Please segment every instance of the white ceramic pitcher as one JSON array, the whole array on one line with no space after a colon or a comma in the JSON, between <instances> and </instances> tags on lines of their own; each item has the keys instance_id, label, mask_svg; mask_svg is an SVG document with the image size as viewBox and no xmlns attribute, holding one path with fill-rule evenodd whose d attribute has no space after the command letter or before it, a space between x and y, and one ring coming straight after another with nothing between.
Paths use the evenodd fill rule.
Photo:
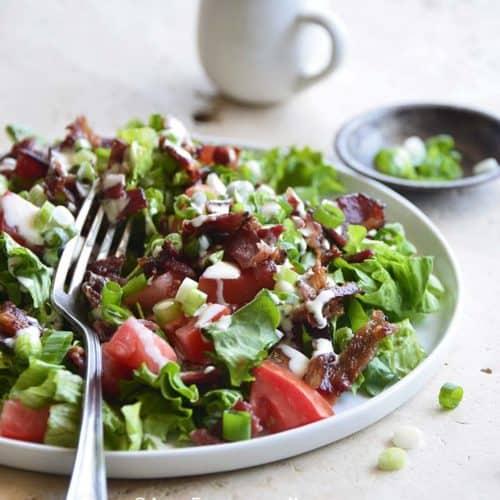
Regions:
<instances>
[{"instance_id":1,"label":"white ceramic pitcher","mask_svg":"<svg viewBox=\"0 0 500 500\"><path fill-rule=\"evenodd\" d=\"M198 22L198 45L201 62L208 76L223 94L239 101L256 104L269 104L281 101L331 74L338 66L342 58L344 47L344 37L342 23L331 15L308 8L303 0L201 0ZM329 36L331 46L329 60L325 67L315 74L305 74L304 69L304 49L306 44L309 52L316 50L302 29L305 24L315 24L324 29Z\"/></svg>"}]
</instances>

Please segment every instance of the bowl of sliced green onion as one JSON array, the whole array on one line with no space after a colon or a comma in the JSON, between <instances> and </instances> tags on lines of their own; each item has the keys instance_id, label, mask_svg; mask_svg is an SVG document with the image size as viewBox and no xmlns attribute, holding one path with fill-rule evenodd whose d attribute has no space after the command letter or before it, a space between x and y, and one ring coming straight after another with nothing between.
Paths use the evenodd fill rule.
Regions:
<instances>
[{"instance_id":1,"label":"bowl of sliced green onion","mask_svg":"<svg viewBox=\"0 0 500 500\"><path fill-rule=\"evenodd\" d=\"M498 178L500 174L500 118L484 112L459 106L436 104L408 104L379 108L353 118L340 129L335 140L336 152L343 162L360 173L402 190L435 190L473 186Z\"/></svg>"}]
</instances>

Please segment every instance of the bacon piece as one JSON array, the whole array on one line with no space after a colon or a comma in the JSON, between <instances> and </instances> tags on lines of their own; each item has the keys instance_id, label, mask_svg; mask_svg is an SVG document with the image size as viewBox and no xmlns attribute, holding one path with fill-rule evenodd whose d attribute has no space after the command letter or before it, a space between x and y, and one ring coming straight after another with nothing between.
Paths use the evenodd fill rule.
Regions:
<instances>
[{"instance_id":1,"label":"bacon piece","mask_svg":"<svg viewBox=\"0 0 500 500\"><path fill-rule=\"evenodd\" d=\"M239 148L231 146L224 146L220 145L218 146L206 144L199 147L196 153L200 162L205 165L212 165L214 164L227 166L234 169L237 166L241 150Z\"/></svg>"},{"instance_id":2,"label":"bacon piece","mask_svg":"<svg viewBox=\"0 0 500 500\"><path fill-rule=\"evenodd\" d=\"M125 218L147 207L147 201L144 192L140 187L135 189L126 190L125 194L128 199L128 203L118 216L118 220Z\"/></svg>"},{"instance_id":3,"label":"bacon piece","mask_svg":"<svg viewBox=\"0 0 500 500\"><path fill-rule=\"evenodd\" d=\"M323 231L329 240L337 246L337 247L342 248L347 244L347 239L341 234L335 230L327 227L323 226Z\"/></svg>"},{"instance_id":4,"label":"bacon piece","mask_svg":"<svg viewBox=\"0 0 500 500\"><path fill-rule=\"evenodd\" d=\"M260 239L264 240L267 244L272 245L276 244L280 236L285 230L284 225L280 224L270 226L266 227L262 227L257 230L257 233Z\"/></svg>"},{"instance_id":5,"label":"bacon piece","mask_svg":"<svg viewBox=\"0 0 500 500\"><path fill-rule=\"evenodd\" d=\"M11 301L5 301L0 307L0 336L9 337L15 336L18 331L24 328L31 327L36 327L41 334L41 328L37 320L29 316L24 310L19 308Z\"/></svg>"},{"instance_id":6,"label":"bacon piece","mask_svg":"<svg viewBox=\"0 0 500 500\"><path fill-rule=\"evenodd\" d=\"M100 275L114 280L115 282L120 280L121 271L125 260L125 258L123 257L112 256L107 258L98 260L93 262L88 266L88 270Z\"/></svg>"},{"instance_id":7,"label":"bacon piece","mask_svg":"<svg viewBox=\"0 0 500 500\"><path fill-rule=\"evenodd\" d=\"M101 146L101 138L96 134L93 131L89 125L85 116L79 116L70 124L66 127L69 132L64 140L60 145L60 149L72 149L78 139L86 139L90 143L93 148Z\"/></svg>"},{"instance_id":8,"label":"bacon piece","mask_svg":"<svg viewBox=\"0 0 500 500\"><path fill-rule=\"evenodd\" d=\"M374 257L374 252L372 249L368 248L368 249L363 250L354 254L344 257L347 262L354 263L358 263L363 262L363 261Z\"/></svg>"},{"instance_id":9,"label":"bacon piece","mask_svg":"<svg viewBox=\"0 0 500 500\"><path fill-rule=\"evenodd\" d=\"M252 437L256 437L263 431L263 427L258 416L254 413L252 405L246 401L239 399L235 404L232 409L236 411L245 411L250 413L251 419L251 433Z\"/></svg>"},{"instance_id":10,"label":"bacon piece","mask_svg":"<svg viewBox=\"0 0 500 500\"><path fill-rule=\"evenodd\" d=\"M175 247L169 241L165 241L158 255L155 256L139 258L138 263L142 268L147 277L155 277L161 275L167 272L172 272L182 280L184 277L195 278L195 272L187 263L183 261L181 256Z\"/></svg>"},{"instance_id":11,"label":"bacon piece","mask_svg":"<svg viewBox=\"0 0 500 500\"><path fill-rule=\"evenodd\" d=\"M209 445L218 444L222 443L222 440L213 434L206 428L198 428L200 429L193 430L190 434L190 438L193 443L197 445Z\"/></svg>"},{"instance_id":12,"label":"bacon piece","mask_svg":"<svg viewBox=\"0 0 500 500\"><path fill-rule=\"evenodd\" d=\"M381 228L385 223L384 206L377 201L368 197L361 193L356 194L351 194L340 197L336 200L340 209L343 211L347 223L361 225L365 226L368 230Z\"/></svg>"},{"instance_id":13,"label":"bacon piece","mask_svg":"<svg viewBox=\"0 0 500 500\"><path fill-rule=\"evenodd\" d=\"M74 345L67 351L66 357L70 363L74 366L78 374L84 376L85 363L86 359L86 355L85 351L83 347L79 345Z\"/></svg>"},{"instance_id":14,"label":"bacon piece","mask_svg":"<svg viewBox=\"0 0 500 500\"><path fill-rule=\"evenodd\" d=\"M116 326L113 325L103 320L97 320L93 322L92 326L98 337L100 342L103 343L108 342L116 331ZM98 305L100 301L100 297L98 303Z\"/></svg>"},{"instance_id":15,"label":"bacon piece","mask_svg":"<svg viewBox=\"0 0 500 500\"><path fill-rule=\"evenodd\" d=\"M189 369L180 373L181 380L187 385L193 384L207 388L220 384L223 374L222 370L220 368L212 366L202 366L200 365L195 367L191 365ZM183 364L183 371L185 367L185 364Z\"/></svg>"},{"instance_id":16,"label":"bacon piece","mask_svg":"<svg viewBox=\"0 0 500 500\"><path fill-rule=\"evenodd\" d=\"M337 285L325 288L321 290L315 290L315 294L311 298L312 292L303 284L298 286L302 294L307 294L307 300L313 300L322 292L328 291L331 292L331 296L322 308L322 314L324 318L329 319L334 316L338 316L342 315L344 311L343 304L344 299L355 295L362 292L358 285L352 282L348 282L341 285ZM315 337L330 336L330 329L328 325L324 327L319 324L315 317L308 308L307 304L303 303L293 311L291 319L294 325L294 331L301 334L303 325L306 325L311 334Z\"/></svg>"},{"instance_id":17,"label":"bacon piece","mask_svg":"<svg viewBox=\"0 0 500 500\"><path fill-rule=\"evenodd\" d=\"M25 179L32 179L30 180L41 178L45 176L48 170L49 165L48 160L45 156L38 152L33 150L24 149L20 149L17 155L16 167L14 171L15 175Z\"/></svg>"},{"instance_id":18,"label":"bacon piece","mask_svg":"<svg viewBox=\"0 0 500 500\"><path fill-rule=\"evenodd\" d=\"M93 308L97 307L100 303L102 290L107 281L114 281L122 285L126 283L125 279L121 277L120 273L125 259L122 257L115 257L113 256L108 258L99 260L92 263L88 266L87 272L81 290Z\"/></svg>"},{"instance_id":19,"label":"bacon piece","mask_svg":"<svg viewBox=\"0 0 500 500\"><path fill-rule=\"evenodd\" d=\"M185 220L183 224L183 237L196 236L203 234L211 236L215 235L220 236L226 236L231 235L237 232L249 218L249 214L246 212L234 212L227 214L213 214L209 216L200 216L190 220Z\"/></svg>"},{"instance_id":20,"label":"bacon piece","mask_svg":"<svg viewBox=\"0 0 500 500\"><path fill-rule=\"evenodd\" d=\"M162 136L160 139L160 148L164 151L176 161L188 174L193 183L201 178L201 173L199 164L187 150L169 141L166 137Z\"/></svg>"},{"instance_id":21,"label":"bacon piece","mask_svg":"<svg viewBox=\"0 0 500 500\"><path fill-rule=\"evenodd\" d=\"M110 155L108 162L108 169L113 170L113 166L116 164L121 165L123 162L125 157L125 153L128 147L128 143L120 139L114 139L111 144L111 148Z\"/></svg>"},{"instance_id":22,"label":"bacon piece","mask_svg":"<svg viewBox=\"0 0 500 500\"><path fill-rule=\"evenodd\" d=\"M342 392L349 390L356 379L376 354L379 343L382 339L396 331L397 327L387 321L382 311L374 309L371 319L357 331L349 343L336 359L335 354L331 353L318 356L312 359L305 376L305 380L313 387L324 393L332 404Z\"/></svg>"}]
</instances>

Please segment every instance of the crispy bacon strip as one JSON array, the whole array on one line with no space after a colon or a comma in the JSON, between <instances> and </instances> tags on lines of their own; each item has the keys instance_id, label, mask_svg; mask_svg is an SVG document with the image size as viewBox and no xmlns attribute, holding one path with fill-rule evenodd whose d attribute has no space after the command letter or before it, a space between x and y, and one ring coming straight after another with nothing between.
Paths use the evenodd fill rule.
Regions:
<instances>
[{"instance_id":1,"label":"crispy bacon strip","mask_svg":"<svg viewBox=\"0 0 500 500\"><path fill-rule=\"evenodd\" d=\"M72 148L77 140L82 138L88 140L92 147L99 147L101 144L101 139L90 127L85 116L79 116L72 123L67 126L68 133L65 139L60 145L61 149Z\"/></svg>"},{"instance_id":2,"label":"crispy bacon strip","mask_svg":"<svg viewBox=\"0 0 500 500\"><path fill-rule=\"evenodd\" d=\"M344 213L347 223L361 225L365 226L368 230L373 229L377 229L383 226L385 222L384 206L377 201L368 197L361 193L356 194L351 194L337 198L337 202L339 207Z\"/></svg>"},{"instance_id":3,"label":"crispy bacon strip","mask_svg":"<svg viewBox=\"0 0 500 500\"><path fill-rule=\"evenodd\" d=\"M183 277L195 278L195 272L187 263L183 261L181 255L169 241L165 241L160 252L157 256L139 258L138 261L147 277L155 277L168 272L172 272L179 275L180 279L185 278Z\"/></svg>"},{"instance_id":4,"label":"crispy bacon strip","mask_svg":"<svg viewBox=\"0 0 500 500\"><path fill-rule=\"evenodd\" d=\"M310 284L298 282L299 291L305 300L314 300L319 293L326 291L331 291L333 296L323 305L322 314L324 318L329 319L333 317L342 315L344 311L344 307L343 302L345 298L353 296L363 291L354 283L348 282L342 285L336 285L332 287L327 287L322 290L315 290ZM302 327L307 325L309 333L315 337L330 337L330 326L323 327L319 325L315 317L304 303L295 309L292 315L293 331L296 332L300 339L302 332Z\"/></svg>"},{"instance_id":5,"label":"crispy bacon strip","mask_svg":"<svg viewBox=\"0 0 500 500\"><path fill-rule=\"evenodd\" d=\"M18 331L24 328L33 326L38 328L41 333L41 327L36 320L28 315L24 310L19 308L11 301L5 301L0 307L0 337L14 337Z\"/></svg>"},{"instance_id":6,"label":"crispy bacon strip","mask_svg":"<svg viewBox=\"0 0 500 500\"><path fill-rule=\"evenodd\" d=\"M345 261L352 263L358 263L363 262L363 261L374 257L374 252L372 249L368 248L368 249L363 250L354 254L345 257Z\"/></svg>"},{"instance_id":7,"label":"crispy bacon strip","mask_svg":"<svg viewBox=\"0 0 500 500\"><path fill-rule=\"evenodd\" d=\"M193 156L185 149L167 140L166 137L160 137L160 148L164 151L176 161L188 174L192 182L199 180L201 176L200 166Z\"/></svg>"},{"instance_id":8,"label":"crispy bacon strip","mask_svg":"<svg viewBox=\"0 0 500 500\"><path fill-rule=\"evenodd\" d=\"M207 216L200 216L191 220L185 220L183 224L183 237L196 236L203 234L211 236L226 236L231 235L237 232L249 218L249 214L246 212L234 212L227 214L214 214Z\"/></svg>"},{"instance_id":9,"label":"crispy bacon strip","mask_svg":"<svg viewBox=\"0 0 500 500\"><path fill-rule=\"evenodd\" d=\"M224 243L225 254L229 258L237 263L241 269L245 269L255 267L260 263L266 260L270 259L278 263L282 263L286 257L285 250L274 247L266 242L259 234L260 226L256 219L250 218L241 228ZM270 231L265 236L272 238L274 234Z\"/></svg>"},{"instance_id":10,"label":"crispy bacon strip","mask_svg":"<svg viewBox=\"0 0 500 500\"><path fill-rule=\"evenodd\" d=\"M89 265L86 273L85 280L82 285L82 291L92 307L96 307L100 304L102 289L107 281L114 281L122 285L126 282L120 275L124 261L124 257L115 257L113 256L108 258L99 260L94 262Z\"/></svg>"},{"instance_id":11,"label":"crispy bacon strip","mask_svg":"<svg viewBox=\"0 0 500 500\"><path fill-rule=\"evenodd\" d=\"M213 164L226 166L233 168L237 166L240 154L240 149L232 146L218 146L206 144L199 147L196 153L200 162L205 165L213 165Z\"/></svg>"},{"instance_id":12,"label":"crispy bacon strip","mask_svg":"<svg viewBox=\"0 0 500 500\"><path fill-rule=\"evenodd\" d=\"M312 358L305 376L305 381L314 388L324 393L333 404L341 393L349 390L354 382L375 355L380 341L397 330L396 326L387 321L382 311L374 309L371 319L357 331L349 343L337 358L334 353L325 354Z\"/></svg>"}]
</instances>

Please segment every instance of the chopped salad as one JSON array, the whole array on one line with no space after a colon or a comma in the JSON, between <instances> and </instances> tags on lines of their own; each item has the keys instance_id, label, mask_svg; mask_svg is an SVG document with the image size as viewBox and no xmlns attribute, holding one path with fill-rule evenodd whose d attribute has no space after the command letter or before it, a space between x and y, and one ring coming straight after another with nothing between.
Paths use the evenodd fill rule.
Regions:
<instances>
[{"instance_id":1,"label":"chopped salad","mask_svg":"<svg viewBox=\"0 0 500 500\"><path fill-rule=\"evenodd\" d=\"M6 127L14 146L0 161L0 436L67 447L77 444L86 351L49 302L51 279L63 246L75 235L75 217L91 186L96 183L110 224L131 224L132 236L125 255L91 262L80 293L88 309L88 320L102 341L105 448L112 450L143 450L193 444L202 445L243 440L298 427L333 415L336 400L348 391L374 396L412 371L426 355L412 324L417 317L438 311L444 288L433 273L433 256L420 256L397 221L386 221L383 204L361 193L346 193L333 168L316 152L308 148L278 148L258 152L229 145L207 144L192 139L184 126L175 117L152 115L147 123L133 119L111 139L97 135L82 116L69 126L65 139L52 143L19 126Z\"/></svg>"}]
</instances>

